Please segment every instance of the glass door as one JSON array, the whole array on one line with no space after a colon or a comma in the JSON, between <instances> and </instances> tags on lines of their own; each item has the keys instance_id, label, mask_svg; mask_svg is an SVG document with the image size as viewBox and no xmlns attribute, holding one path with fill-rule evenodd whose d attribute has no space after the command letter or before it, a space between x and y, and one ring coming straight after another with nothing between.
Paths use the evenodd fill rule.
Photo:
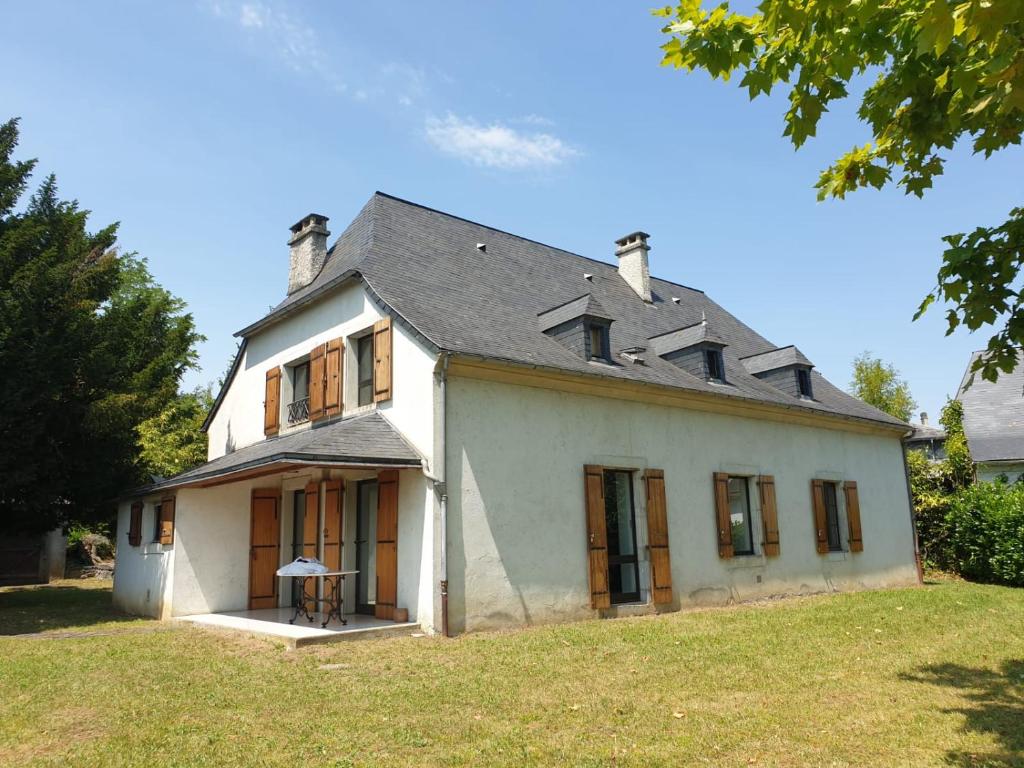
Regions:
<instances>
[{"instance_id":1,"label":"glass door","mask_svg":"<svg viewBox=\"0 0 1024 768\"><path fill-rule=\"evenodd\" d=\"M367 480L358 482L357 489L356 545L356 612L373 615L375 610L376 588L376 542L378 485L376 480Z\"/></svg>"},{"instance_id":2,"label":"glass door","mask_svg":"<svg viewBox=\"0 0 1024 768\"><path fill-rule=\"evenodd\" d=\"M303 555L305 502L305 490L295 490L293 494L292 533L292 560ZM288 579L292 582L291 593L291 605L296 606L301 598L301 579Z\"/></svg>"},{"instance_id":3,"label":"glass door","mask_svg":"<svg viewBox=\"0 0 1024 768\"><path fill-rule=\"evenodd\" d=\"M605 513L608 553L610 598L612 603L636 602L640 601L639 574L636 539L632 473L628 471L604 470Z\"/></svg>"}]
</instances>

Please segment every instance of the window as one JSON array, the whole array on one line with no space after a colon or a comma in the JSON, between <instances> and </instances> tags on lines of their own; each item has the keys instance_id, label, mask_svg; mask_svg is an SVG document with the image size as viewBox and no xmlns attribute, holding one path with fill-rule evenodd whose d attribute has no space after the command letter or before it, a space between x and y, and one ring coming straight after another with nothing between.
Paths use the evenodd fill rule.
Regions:
<instances>
[{"instance_id":1,"label":"window","mask_svg":"<svg viewBox=\"0 0 1024 768\"><path fill-rule=\"evenodd\" d=\"M708 378L713 381L724 382L724 365L721 350L715 349L705 349L705 355L706 369Z\"/></svg>"},{"instance_id":2,"label":"window","mask_svg":"<svg viewBox=\"0 0 1024 768\"><path fill-rule=\"evenodd\" d=\"M359 407L374 403L374 338L372 333L357 339L357 377L358 396L357 400Z\"/></svg>"},{"instance_id":3,"label":"window","mask_svg":"<svg viewBox=\"0 0 1024 768\"><path fill-rule=\"evenodd\" d=\"M155 504L154 508L153 518L154 530L152 542L156 543L161 541L161 511L162 507L161 504Z\"/></svg>"},{"instance_id":4,"label":"window","mask_svg":"<svg viewBox=\"0 0 1024 768\"><path fill-rule=\"evenodd\" d=\"M288 407L288 424L294 424L309 420L309 401L310 367L308 361L291 367L292 399Z\"/></svg>"},{"instance_id":5,"label":"window","mask_svg":"<svg viewBox=\"0 0 1024 768\"><path fill-rule=\"evenodd\" d=\"M797 376L798 390L801 397L812 398L812 393L810 371L806 369L797 369Z\"/></svg>"},{"instance_id":6,"label":"window","mask_svg":"<svg viewBox=\"0 0 1024 768\"><path fill-rule=\"evenodd\" d=\"M747 477L740 477L730 476L728 480L728 493L733 551L734 555L754 555L749 489L749 482Z\"/></svg>"},{"instance_id":7,"label":"window","mask_svg":"<svg viewBox=\"0 0 1024 768\"><path fill-rule=\"evenodd\" d=\"M304 547L305 495L305 490L295 490L293 494L292 539L292 559L304 556ZM292 605L298 605L301 598L302 579L289 579L292 583Z\"/></svg>"},{"instance_id":8,"label":"window","mask_svg":"<svg viewBox=\"0 0 1024 768\"><path fill-rule=\"evenodd\" d=\"M633 487L632 472L608 469L604 471L605 518L608 561L608 582L611 603L635 602L640 600L639 576L635 526L635 512L633 502Z\"/></svg>"},{"instance_id":9,"label":"window","mask_svg":"<svg viewBox=\"0 0 1024 768\"><path fill-rule=\"evenodd\" d=\"M609 358L609 326L598 323L591 323L587 325L589 352L589 358L607 361Z\"/></svg>"},{"instance_id":10,"label":"window","mask_svg":"<svg viewBox=\"0 0 1024 768\"><path fill-rule=\"evenodd\" d=\"M836 482L824 482L823 486L824 506L825 504L827 538L829 551L842 551L839 520L837 486Z\"/></svg>"}]
</instances>

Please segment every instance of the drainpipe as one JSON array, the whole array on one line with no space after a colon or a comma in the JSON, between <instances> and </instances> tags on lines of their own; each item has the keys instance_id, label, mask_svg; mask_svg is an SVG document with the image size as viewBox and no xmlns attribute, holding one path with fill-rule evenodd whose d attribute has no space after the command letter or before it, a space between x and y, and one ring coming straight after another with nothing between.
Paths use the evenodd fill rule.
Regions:
<instances>
[{"instance_id":1,"label":"drainpipe","mask_svg":"<svg viewBox=\"0 0 1024 768\"><path fill-rule=\"evenodd\" d=\"M912 486L910 480L909 467L907 457L907 446L901 439L901 453L903 461L906 486L908 497L908 504L913 540L915 561L919 584L924 584L923 573L923 564L922 564L913 498Z\"/></svg>"},{"instance_id":2,"label":"drainpipe","mask_svg":"<svg viewBox=\"0 0 1024 768\"><path fill-rule=\"evenodd\" d=\"M441 426L435 466L436 472L439 464L439 481L435 481L435 488L440 491L440 508L439 512L440 536L440 586L442 635L449 638L448 613L448 575L447 552L447 508L446 463L447 403L446 394L447 374L450 355L445 351L439 376L440 402L440 418Z\"/></svg>"}]
</instances>

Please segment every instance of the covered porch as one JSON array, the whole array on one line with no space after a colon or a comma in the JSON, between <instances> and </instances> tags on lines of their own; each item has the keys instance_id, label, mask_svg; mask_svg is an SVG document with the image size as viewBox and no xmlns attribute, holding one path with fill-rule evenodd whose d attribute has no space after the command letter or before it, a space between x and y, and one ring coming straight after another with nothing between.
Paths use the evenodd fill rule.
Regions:
<instances>
[{"instance_id":1,"label":"covered porch","mask_svg":"<svg viewBox=\"0 0 1024 768\"><path fill-rule=\"evenodd\" d=\"M419 455L379 413L371 413L292 433L235 451L153 488L144 507L157 509L170 503L173 517L173 544L143 544L161 556L170 589L157 589L165 601L160 615L197 625L273 638L292 646L429 630L433 627L433 495ZM300 556L319 559L331 572L345 572L340 578L315 577L307 583L305 599L300 599L301 580L277 575L278 569ZM335 618L322 627L328 595L347 623ZM293 606L302 602L317 616L313 622L300 615L292 624Z\"/></svg>"}]
</instances>

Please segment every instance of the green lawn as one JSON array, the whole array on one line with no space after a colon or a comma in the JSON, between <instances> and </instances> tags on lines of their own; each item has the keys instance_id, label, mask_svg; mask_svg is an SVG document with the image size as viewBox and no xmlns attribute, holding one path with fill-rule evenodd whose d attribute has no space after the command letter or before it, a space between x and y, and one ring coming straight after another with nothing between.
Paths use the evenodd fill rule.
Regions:
<instances>
[{"instance_id":1,"label":"green lawn","mask_svg":"<svg viewBox=\"0 0 1024 768\"><path fill-rule=\"evenodd\" d=\"M290 652L269 642L119 617L110 610L108 584L0 590L0 766L389 765L901 765L1024 765L1024 591L950 581L915 589L812 597L758 605L475 635L453 640L410 638L354 642ZM39 628L49 629L40 637L12 637Z\"/></svg>"}]
</instances>

